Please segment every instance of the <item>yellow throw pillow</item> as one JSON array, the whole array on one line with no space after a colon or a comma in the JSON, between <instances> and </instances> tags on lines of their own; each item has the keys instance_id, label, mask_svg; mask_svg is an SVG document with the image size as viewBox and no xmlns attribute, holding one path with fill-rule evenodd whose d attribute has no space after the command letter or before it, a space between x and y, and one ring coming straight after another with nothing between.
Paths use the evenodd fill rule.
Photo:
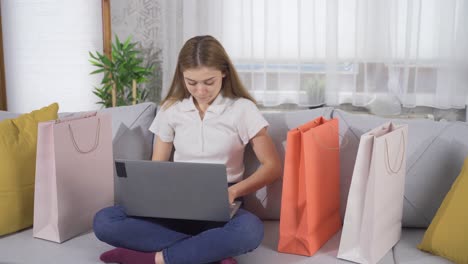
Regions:
<instances>
[{"instance_id":1,"label":"yellow throw pillow","mask_svg":"<svg viewBox=\"0 0 468 264\"><path fill-rule=\"evenodd\" d=\"M468 158L466 158L461 172L453 184L450 190L444 199L442 203L424 236L422 243L417 248L448 259L458 264L463 263L468 264L468 178Z\"/></svg>"},{"instance_id":2,"label":"yellow throw pillow","mask_svg":"<svg viewBox=\"0 0 468 264\"><path fill-rule=\"evenodd\" d=\"M57 119L58 105L56 102L51 105L13 119L7 119L0 122L0 236L23 229L32 225L33 219L34 179L35 175L37 135L37 128L39 122Z\"/></svg>"}]
</instances>

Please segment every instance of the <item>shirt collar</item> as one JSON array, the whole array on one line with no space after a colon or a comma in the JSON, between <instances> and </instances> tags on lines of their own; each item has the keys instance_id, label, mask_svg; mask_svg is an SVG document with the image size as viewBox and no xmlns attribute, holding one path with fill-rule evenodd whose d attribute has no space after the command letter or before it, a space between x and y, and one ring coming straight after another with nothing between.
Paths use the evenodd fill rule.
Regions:
<instances>
[{"instance_id":1,"label":"shirt collar","mask_svg":"<svg viewBox=\"0 0 468 264\"><path fill-rule=\"evenodd\" d=\"M208 106L207 112L211 112L216 114L218 115L222 113L227 106L230 99L222 95L221 91L218 95L209 107ZM197 109L195 105L194 100L192 96L188 97L190 98L185 98L181 103L181 110L184 111L196 111Z\"/></svg>"},{"instance_id":2,"label":"shirt collar","mask_svg":"<svg viewBox=\"0 0 468 264\"><path fill-rule=\"evenodd\" d=\"M195 104L194 104L192 96L188 97L190 98L184 98L180 104L181 110L184 111L195 111L197 110Z\"/></svg>"}]
</instances>

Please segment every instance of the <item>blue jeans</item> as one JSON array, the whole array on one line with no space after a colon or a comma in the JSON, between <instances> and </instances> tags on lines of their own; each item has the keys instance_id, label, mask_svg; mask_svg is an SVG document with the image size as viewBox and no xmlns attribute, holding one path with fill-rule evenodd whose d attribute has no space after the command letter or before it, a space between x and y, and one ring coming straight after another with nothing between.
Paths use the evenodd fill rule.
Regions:
<instances>
[{"instance_id":1,"label":"blue jeans","mask_svg":"<svg viewBox=\"0 0 468 264\"><path fill-rule=\"evenodd\" d=\"M121 247L138 251L151 252L163 251L164 259L167 264L189 263L208 263L250 252L259 246L263 238L263 223L253 214L241 208L228 223L153 218L133 217L127 216L122 206L114 206L103 209L96 214L94 220L94 231L97 238L102 241L116 247Z\"/></svg>"}]
</instances>

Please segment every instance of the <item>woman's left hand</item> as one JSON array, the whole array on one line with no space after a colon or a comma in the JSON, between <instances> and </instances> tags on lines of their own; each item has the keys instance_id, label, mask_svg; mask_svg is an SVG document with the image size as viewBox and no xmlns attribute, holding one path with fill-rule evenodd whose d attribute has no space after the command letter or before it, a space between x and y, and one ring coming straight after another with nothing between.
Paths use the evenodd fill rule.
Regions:
<instances>
[{"instance_id":1,"label":"woman's left hand","mask_svg":"<svg viewBox=\"0 0 468 264\"><path fill-rule=\"evenodd\" d=\"M234 201L237 197L235 193L236 193L233 187L235 186L230 186L228 189L229 202L230 204L234 203Z\"/></svg>"}]
</instances>

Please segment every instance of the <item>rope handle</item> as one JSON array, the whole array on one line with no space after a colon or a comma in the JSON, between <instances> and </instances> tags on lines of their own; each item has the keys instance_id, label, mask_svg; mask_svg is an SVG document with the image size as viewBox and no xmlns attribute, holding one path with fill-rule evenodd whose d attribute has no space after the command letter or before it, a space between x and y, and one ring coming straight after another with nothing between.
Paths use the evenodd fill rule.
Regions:
<instances>
[{"instance_id":1,"label":"rope handle","mask_svg":"<svg viewBox=\"0 0 468 264\"><path fill-rule=\"evenodd\" d=\"M95 150L98 146L99 145L100 127L100 118L98 118L98 122L96 132L95 141L93 146L88 150L82 150L78 145L75 138L71 124L68 124L69 131L72 141L73 144L76 151L82 154L86 154L91 152Z\"/></svg>"},{"instance_id":2,"label":"rope handle","mask_svg":"<svg viewBox=\"0 0 468 264\"><path fill-rule=\"evenodd\" d=\"M406 151L405 144L406 146L406 142L405 138L404 133L405 132L401 131L400 144L400 149L403 148L403 152L401 156L400 164L396 170L390 166L389 153L388 141L386 137L385 140L385 152L384 152L386 163L385 162L386 166L387 172L395 174L399 173L401 169L403 164Z\"/></svg>"},{"instance_id":3,"label":"rope handle","mask_svg":"<svg viewBox=\"0 0 468 264\"><path fill-rule=\"evenodd\" d=\"M80 115L73 115L70 117L66 117L59 119L55 120L55 122L56 124L64 122L72 121L74 120L86 118L93 117L97 115L97 112L95 111L91 111L93 112L87 112Z\"/></svg>"}]
</instances>

